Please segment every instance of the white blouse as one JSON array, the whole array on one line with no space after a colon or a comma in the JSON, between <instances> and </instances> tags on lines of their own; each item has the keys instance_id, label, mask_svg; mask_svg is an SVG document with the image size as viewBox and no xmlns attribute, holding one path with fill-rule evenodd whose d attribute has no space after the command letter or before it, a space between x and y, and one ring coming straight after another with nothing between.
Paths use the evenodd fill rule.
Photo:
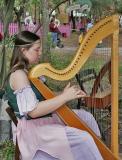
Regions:
<instances>
[{"instance_id":1,"label":"white blouse","mask_svg":"<svg viewBox=\"0 0 122 160\"><path fill-rule=\"evenodd\" d=\"M24 114L26 117L28 112L33 110L37 105L39 103L38 99L37 99L35 94L32 89L30 85L27 86L21 89L15 91L14 94L16 95L18 107L20 115L23 116Z\"/></svg>"}]
</instances>

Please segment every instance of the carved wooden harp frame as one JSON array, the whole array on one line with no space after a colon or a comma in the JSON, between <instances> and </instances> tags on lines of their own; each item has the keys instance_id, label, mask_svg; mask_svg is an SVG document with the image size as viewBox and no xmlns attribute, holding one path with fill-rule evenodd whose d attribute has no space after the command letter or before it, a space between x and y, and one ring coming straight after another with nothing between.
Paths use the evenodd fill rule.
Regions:
<instances>
[{"instance_id":1,"label":"carved wooden harp frame","mask_svg":"<svg viewBox=\"0 0 122 160\"><path fill-rule=\"evenodd\" d=\"M37 65L29 72L29 78L35 86L41 93L46 99L47 99L51 98L55 96L53 92L38 79L41 75L44 75L56 80L62 81L70 79L75 76L75 75L80 69L91 55L93 50L96 46L98 42L110 35L112 36L112 43L111 64L111 77L112 75L111 82L112 89L111 94L111 124L112 128L111 129L111 150L107 148L105 144L94 134L92 130L87 127L84 122L81 121L74 112L73 112L65 105L59 108L56 112L58 115L64 122L67 125L88 131L92 136L100 151L102 155L104 160L117 160L118 158L118 45L119 23L119 19L118 15L114 15L104 19L99 22L91 29L89 31L86 35L84 39L77 52L77 53L72 62L68 67L62 70L57 70L50 65L49 63L45 63Z\"/></svg>"}]
</instances>

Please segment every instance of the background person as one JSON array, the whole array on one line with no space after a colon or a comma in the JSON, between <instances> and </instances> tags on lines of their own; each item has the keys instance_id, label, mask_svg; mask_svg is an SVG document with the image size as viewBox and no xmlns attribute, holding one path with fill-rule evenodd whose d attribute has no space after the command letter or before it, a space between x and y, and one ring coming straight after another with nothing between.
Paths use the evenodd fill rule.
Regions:
<instances>
[{"instance_id":1,"label":"background person","mask_svg":"<svg viewBox=\"0 0 122 160\"><path fill-rule=\"evenodd\" d=\"M60 32L58 28L56 22L55 24L55 20L56 19L52 18L49 25L49 31L51 32L52 42L55 47L58 48L58 40Z\"/></svg>"}]
</instances>

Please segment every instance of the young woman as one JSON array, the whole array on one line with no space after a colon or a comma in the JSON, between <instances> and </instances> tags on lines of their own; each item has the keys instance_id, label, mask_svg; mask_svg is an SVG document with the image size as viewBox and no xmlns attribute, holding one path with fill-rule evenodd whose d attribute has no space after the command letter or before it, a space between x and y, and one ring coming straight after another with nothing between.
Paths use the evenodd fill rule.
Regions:
<instances>
[{"instance_id":1,"label":"young woman","mask_svg":"<svg viewBox=\"0 0 122 160\"><path fill-rule=\"evenodd\" d=\"M8 100L9 105L13 108L15 113L18 118L18 123L16 133L22 160L90 160L102 160L102 156L98 150L97 147L92 138L87 132L74 128L64 125L62 121L54 114L55 110L65 103L71 100L85 96L85 93L81 90L74 86L67 85L61 94L53 98L45 101L38 91L32 84L27 77L29 65L38 63L40 58L41 50L41 45L40 38L36 35L28 31L23 31L17 35L15 39L15 45L10 65L10 75L8 81L7 89L6 89ZM90 113L80 109L77 113L80 118L86 122L89 126L93 128L94 132L99 136L100 136L99 130L96 122Z\"/></svg>"}]
</instances>

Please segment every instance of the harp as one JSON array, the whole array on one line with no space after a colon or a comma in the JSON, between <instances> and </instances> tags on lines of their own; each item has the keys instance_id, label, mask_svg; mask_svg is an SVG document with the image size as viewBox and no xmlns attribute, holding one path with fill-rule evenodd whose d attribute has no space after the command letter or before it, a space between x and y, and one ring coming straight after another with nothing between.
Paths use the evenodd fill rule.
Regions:
<instances>
[{"instance_id":1,"label":"harp","mask_svg":"<svg viewBox=\"0 0 122 160\"><path fill-rule=\"evenodd\" d=\"M107 91L102 91L101 94L98 94L97 92L100 86L101 80L103 78L107 71L108 71L108 80L111 85L111 60L109 60L101 69L98 75L97 75L95 80L91 91L90 96L85 97L84 100L85 104L84 105L90 108L97 108L101 109L108 108L110 106L111 102L111 93L110 89L106 90ZM81 86L81 90L83 88L84 91L86 92L83 86L82 88Z\"/></svg>"},{"instance_id":2,"label":"harp","mask_svg":"<svg viewBox=\"0 0 122 160\"><path fill-rule=\"evenodd\" d=\"M29 72L29 78L35 86L41 93L46 99L53 98L55 94L37 78L41 76L42 75L44 75L56 80L63 81L68 80L75 76L77 72L81 71L80 70L84 65L92 54L93 51L96 46L99 42L100 41L109 36L111 36L112 40L111 54L110 59L111 59L111 63L109 64L111 69L111 94L109 98L110 100L111 98L111 124L112 122L111 129L111 149L110 149L96 136L94 132L85 125L85 123L80 120L73 111L72 111L65 105L59 108L56 112L58 115L64 122L66 124L73 127L79 128L79 129L88 131L92 136L102 155L104 160L117 160L118 158L118 105L118 70L117 72L118 64L118 45L119 23L119 19L117 15L113 15L104 19L99 22L91 29L89 31L84 38L73 60L69 66L62 70L58 70L52 67L49 63L45 63L37 65ZM93 92L93 96L94 94L96 92ZM85 97L88 98L90 97Z\"/></svg>"}]
</instances>

